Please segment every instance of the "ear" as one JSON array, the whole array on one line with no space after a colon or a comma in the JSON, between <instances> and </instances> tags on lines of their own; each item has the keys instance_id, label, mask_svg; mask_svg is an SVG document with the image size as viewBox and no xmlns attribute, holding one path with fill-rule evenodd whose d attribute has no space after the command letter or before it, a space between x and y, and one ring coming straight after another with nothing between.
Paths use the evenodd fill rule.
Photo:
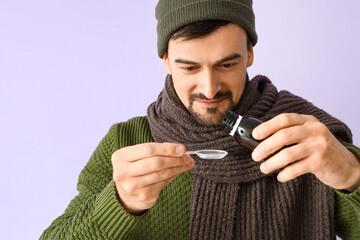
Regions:
<instances>
[{"instance_id":1,"label":"ear","mask_svg":"<svg viewBox=\"0 0 360 240\"><path fill-rule=\"evenodd\" d=\"M248 51L248 56L247 67L248 67L252 66L254 58L254 53L252 44L251 43Z\"/></svg>"},{"instance_id":2,"label":"ear","mask_svg":"<svg viewBox=\"0 0 360 240\"><path fill-rule=\"evenodd\" d=\"M164 66L165 70L167 73L167 74L171 75L171 70L169 60L167 56L166 50L163 55Z\"/></svg>"}]
</instances>

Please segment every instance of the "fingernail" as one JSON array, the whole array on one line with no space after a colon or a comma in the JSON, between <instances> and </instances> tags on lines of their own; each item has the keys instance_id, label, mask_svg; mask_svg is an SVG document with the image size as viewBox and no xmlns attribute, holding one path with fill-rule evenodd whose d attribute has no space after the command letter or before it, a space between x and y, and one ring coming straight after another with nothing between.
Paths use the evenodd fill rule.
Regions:
<instances>
[{"instance_id":1,"label":"fingernail","mask_svg":"<svg viewBox=\"0 0 360 240\"><path fill-rule=\"evenodd\" d=\"M181 146L177 146L175 150L176 152L176 154L181 154L183 152L183 148Z\"/></svg>"},{"instance_id":2,"label":"fingernail","mask_svg":"<svg viewBox=\"0 0 360 240\"><path fill-rule=\"evenodd\" d=\"M259 129L254 129L252 133L252 136L256 139L262 138L261 137L262 133L261 132Z\"/></svg>"},{"instance_id":3,"label":"fingernail","mask_svg":"<svg viewBox=\"0 0 360 240\"><path fill-rule=\"evenodd\" d=\"M265 175L267 172L267 170L264 163L260 165L260 169Z\"/></svg>"},{"instance_id":4,"label":"fingernail","mask_svg":"<svg viewBox=\"0 0 360 240\"><path fill-rule=\"evenodd\" d=\"M253 160L258 161L259 157L259 153L257 151L253 151L252 154L252 156Z\"/></svg>"}]
</instances>

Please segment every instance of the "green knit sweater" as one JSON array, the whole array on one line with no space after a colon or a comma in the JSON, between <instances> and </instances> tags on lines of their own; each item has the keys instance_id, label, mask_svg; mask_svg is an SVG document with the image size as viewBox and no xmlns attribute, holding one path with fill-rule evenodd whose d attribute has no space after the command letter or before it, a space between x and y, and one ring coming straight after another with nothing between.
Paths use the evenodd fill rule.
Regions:
<instances>
[{"instance_id":1,"label":"green knit sweater","mask_svg":"<svg viewBox=\"0 0 360 240\"><path fill-rule=\"evenodd\" d=\"M63 214L59 217L45 230L40 239L158 239L187 239L189 231L190 207L190 200L193 176L190 172L183 173L162 190L158 201L153 208L149 209L142 216L134 216L126 212L118 200L115 185L112 179L112 170L111 156L113 152L123 147L153 141L147 119L146 117L137 117L126 122L113 125L107 134L102 140L92 155L89 161L80 174L77 186L79 193L70 203ZM335 233L344 239L360 239L360 188L349 195L336 190L335 209ZM343 143L347 148L353 152L360 158L360 150L352 145Z\"/></svg>"}]
</instances>

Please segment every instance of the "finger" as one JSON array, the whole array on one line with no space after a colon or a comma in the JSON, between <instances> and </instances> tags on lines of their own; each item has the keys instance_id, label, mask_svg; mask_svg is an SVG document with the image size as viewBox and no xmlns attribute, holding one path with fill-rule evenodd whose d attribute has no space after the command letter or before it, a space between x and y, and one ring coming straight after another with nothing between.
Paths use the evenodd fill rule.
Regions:
<instances>
[{"instance_id":1,"label":"finger","mask_svg":"<svg viewBox=\"0 0 360 240\"><path fill-rule=\"evenodd\" d=\"M126 181L122 181L119 192L128 196L136 197L142 192L143 192L144 188L148 186L154 186L159 183L161 185L160 183L162 182L164 187L164 185L165 185L173 179L174 179L181 174L181 172L179 173L174 175L169 178L164 178L163 180L155 182L149 181L149 179L153 178L153 176L145 175L146 176L132 177L130 178ZM156 194L156 189L153 189L155 196ZM160 188L159 191L161 190Z\"/></svg>"},{"instance_id":2,"label":"finger","mask_svg":"<svg viewBox=\"0 0 360 240\"><path fill-rule=\"evenodd\" d=\"M302 175L310 172L309 169L309 164L310 162L308 158L307 158L289 165L283 170L279 173L277 177L278 181L285 183L286 182L294 179Z\"/></svg>"},{"instance_id":3,"label":"finger","mask_svg":"<svg viewBox=\"0 0 360 240\"><path fill-rule=\"evenodd\" d=\"M136 177L139 182L141 182L141 187L143 187L167 180L184 172L189 170L194 167L194 161L190 161L190 163L186 165L182 166L169 168L154 172L144 175Z\"/></svg>"},{"instance_id":4,"label":"finger","mask_svg":"<svg viewBox=\"0 0 360 240\"><path fill-rule=\"evenodd\" d=\"M153 183L154 184L147 185L143 187L144 189L148 188L151 191L156 192L160 192L162 188L163 188L178 177L182 173L175 175L172 177L159 182Z\"/></svg>"},{"instance_id":5,"label":"finger","mask_svg":"<svg viewBox=\"0 0 360 240\"><path fill-rule=\"evenodd\" d=\"M161 170L173 167L184 166L189 164L192 157L185 155L181 157L168 157L158 156L144 159L140 161L132 162L134 163L129 164L128 171L132 171L132 176L139 176L148 174L153 172L157 172Z\"/></svg>"},{"instance_id":6,"label":"finger","mask_svg":"<svg viewBox=\"0 0 360 240\"><path fill-rule=\"evenodd\" d=\"M285 148L267 160L263 162L260 166L260 170L265 174L267 174L276 170L283 168L292 163L299 160L300 159L304 159L309 156L310 153L308 151L302 144L298 144L300 145L297 145Z\"/></svg>"},{"instance_id":7,"label":"finger","mask_svg":"<svg viewBox=\"0 0 360 240\"><path fill-rule=\"evenodd\" d=\"M181 144L171 143L143 143L145 144L140 144L123 148L117 151L116 154L119 159L126 159L126 160L131 162L140 160L146 158L157 156L179 157L183 155L184 154L186 150L185 146Z\"/></svg>"},{"instance_id":8,"label":"finger","mask_svg":"<svg viewBox=\"0 0 360 240\"><path fill-rule=\"evenodd\" d=\"M130 194L141 202L145 203L146 205L149 204L148 202L150 201L150 205L152 205L151 201L152 202L156 202L158 198L160 191L168 184L179 176L180 175L177 175L163 181L158 182L153 184L148 185L141 188L135 193ZM144 206L143 209L147 209L148 207L149 206Z\"/></svg>"},{"instance_id":9,"label":"finger","mask_svg":"<svg viewBox=\"0 0 360 240\"><path fill-rule=\"evenodd\" d=\"M283 113L261 124L254 129L252 133L252 136L256 139L260 140L265 138L273 134L281 129L289 127L296 125L300 125L304 123L306 119L305 119L304 115L297 114L295 113Z\"/></svg>"},{"instance_id":10,"label":"finger","mask_svg":"<svg viewBox=\"0 0 360 240\"><path fill-rule=\"evenodd\" d=\"M307 132L303 129L305 128L301 128L298 126L294 126L288 128L282 129L272 135L261 142L254 150L252 154L252 158L256 161L260 161L264 159L269 156L269 155L274 153L283 147L286 146L301 142L301 140L307 137Z\"/></svg>"}]
</instances>

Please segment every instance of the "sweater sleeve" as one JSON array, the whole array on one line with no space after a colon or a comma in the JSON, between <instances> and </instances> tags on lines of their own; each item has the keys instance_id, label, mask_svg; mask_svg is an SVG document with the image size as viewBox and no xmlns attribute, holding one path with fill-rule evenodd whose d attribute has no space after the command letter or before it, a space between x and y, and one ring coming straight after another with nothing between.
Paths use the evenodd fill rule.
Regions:
<instances>
[{"instance_id":1,"label":"sweater sleeve","mask_svg":"<svg viewBox=\"0 0 360 240\"><path fill-rule=\"evenodd\" d=\"M140 216L134 216L126 212L118 200L115 185L112 179L112 168L111 157L112 153L121 147L118 139L125 138L118 135L122 130L123 124L119 123L112 126L107 134L102 140L90 158L87 164L81 172L78 180L77 189L79 193L70 203L63 214L53 221L53 222L43 233L40 239L126 239L138 225L146 215L146 213Z\"/></svg>"},{"instance_id":2,"label":"sweater sleeve","mask_svg":"<svg viewBox=\"0 0 360 240\"><path fill-rule=\"evenodd\" d=\"M346 193L342 191L335 190L336 194L336 198L335 199L336 203L335 208L335 230L338 236L339 236L343 239L360 239L360 185L357 190L351 193ZM356 155L360 162L360 149L355 146L345 142L341 141L344 146L349 150Z\"/></svg>"}]
</instances>

